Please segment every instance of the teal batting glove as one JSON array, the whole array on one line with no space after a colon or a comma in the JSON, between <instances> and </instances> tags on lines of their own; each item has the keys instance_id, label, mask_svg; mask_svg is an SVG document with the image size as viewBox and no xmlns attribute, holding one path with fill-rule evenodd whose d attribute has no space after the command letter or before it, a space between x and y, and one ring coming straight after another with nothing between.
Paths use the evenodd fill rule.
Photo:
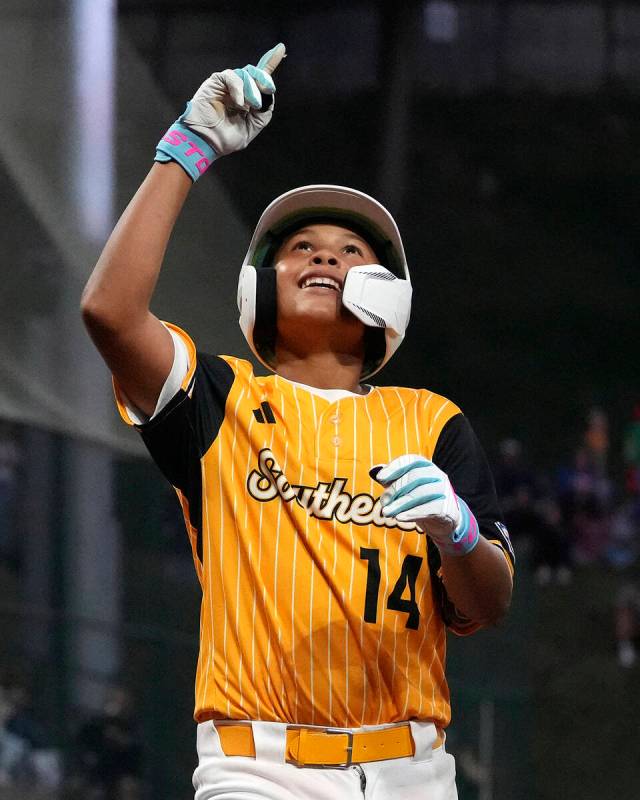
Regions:
<instances>
[{"instance_id":1,"label":"teal batting glove","mask_svg":"<svg viewBox=\"0 0 640 800\"><path fill-rule=\"evenodd\" d=\"M193 181L197 180L217 158L245 148L269 122L273 116L275 85L271 76L286 54L285 45L280 43L264 54L257 64L234 70L228 69L211 75L201 86L187 105L185 111L176 121L158 143L155 160L161 162L174 161L180 164ZM265 96L271 99L271 103L265 109L263 102Z\"/></svg>"},{"instance_id":2,"label":"teal batting glove","mask_svg":"<svg viewBox=\"0 0 640 800\"><path fill-rule=\"evenodd\" d=\"M396 458L384 467L371 470L372 477L385 487L381 502L383 516L392 517L402 522L414 522L421 531L426 532L442 552L449 555L462 556L472 551L478 543L480 535L476 519L464 500L456 495L447 475L432 462L420 455L408 454Z\"/></svg>"}]
</instances>

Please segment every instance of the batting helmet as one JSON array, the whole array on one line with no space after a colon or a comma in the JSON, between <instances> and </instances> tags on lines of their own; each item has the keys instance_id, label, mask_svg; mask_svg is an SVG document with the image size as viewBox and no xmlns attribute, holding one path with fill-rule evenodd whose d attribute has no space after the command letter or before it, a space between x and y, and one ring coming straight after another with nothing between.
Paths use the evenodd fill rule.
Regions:
<instances>
[{"instance_id":1,"label":"batting helmet","mask_svg":"<svg viewBox=\"0 0 640 800\"><path fill-rule=\"evenodd\" d=\"M351 188L329 185L309 185L292 190L275 199L262 214L253 235L239 278L238 301L241 328L251 349L262 364L275 370L275 347L277 306L276 273L273 268L273 257L284 238L295 231L301 224L328 223L345 225L370 243L382 264L353 267L348 272L343 286L342 304L366 325L377 330L368 337L361 379L369 377L382 368L402 342L409 321L412 289L402 241L396 224L390 213L372 197Z\"/></svg>"}]
</instances>

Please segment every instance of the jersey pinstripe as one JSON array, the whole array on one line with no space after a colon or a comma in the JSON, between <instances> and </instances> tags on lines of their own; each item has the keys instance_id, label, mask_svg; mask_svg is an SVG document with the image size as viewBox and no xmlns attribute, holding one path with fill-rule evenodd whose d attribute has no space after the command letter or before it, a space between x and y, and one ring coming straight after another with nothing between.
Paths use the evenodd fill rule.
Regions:
<instances>
[{"instance_id":1,"label":"jersey pinstripe","mask_svg":"<svg viewBox=\"0 0 640 800\"><path fill-rule=\"evenodd\" d=\"M150 452L179 492L202 594L200 648L196 679L196 719L219 718L275 720L284 722L349 727L389 723L412 718L432 720L444 728L450 720L449 695L444 672L447 626L462 634L476 629L452 609L440 580L438 550L413 526L382 517L378 499L383 489L369 476L369 469L405 453L421 453L433 459L445 425L462 416L458 406L430 391L391 387L376 387L366 396L351 396L332 402L275 375L257 378L246 360L197 354L189 336L180 332L188 345L191 365L180 392L159 417L140 429ZM502 532L495 527L490 537L512 559ZM121 401L120 413L130 422Z\"/></svg>"}]
</instances>

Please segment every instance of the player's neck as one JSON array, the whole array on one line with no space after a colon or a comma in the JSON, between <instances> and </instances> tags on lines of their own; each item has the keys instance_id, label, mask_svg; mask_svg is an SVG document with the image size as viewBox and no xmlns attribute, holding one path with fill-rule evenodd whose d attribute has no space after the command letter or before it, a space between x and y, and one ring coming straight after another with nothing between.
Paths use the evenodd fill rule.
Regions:
<instances>
[{"instance_id":1,"label":"player's neck","mask_svg":"<svg viewBox=\"0 0 640 800\"><path fill-rule=\"evenodd\" d=\"M362 369L362 359L353 356L328 352L317 352L301 357L282 348L277 349L277 374L288 380L314 387L320 389L342 389L359 394L366 393L360 384L360 376Z\"/></svg>"}]
</instances>

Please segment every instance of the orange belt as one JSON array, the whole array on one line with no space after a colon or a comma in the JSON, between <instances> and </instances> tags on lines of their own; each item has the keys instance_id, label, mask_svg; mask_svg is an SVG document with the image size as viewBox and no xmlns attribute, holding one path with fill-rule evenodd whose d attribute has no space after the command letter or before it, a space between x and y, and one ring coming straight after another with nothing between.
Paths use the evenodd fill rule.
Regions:
<instances>
[{"instance_id":1,"label":"orange belt","mask_svg":"<svg viewBox=\"0 0 640 800\"><path fill-rule=\"evenodd\" d=\"M353 764L408 757L414 755L415 749L409 724L403 723L393 727L372 731L351 732L340 729L325 728L312 728L301 726L288 726L286 732L286 761L299 767L347 767ZM228 756L242 756L255 758L256 754L251 723L237 723L215 722L215 726L219 736L223 752ZM440 748L444 740L444 734L438 729L437 737L432 749Z\"/></svg>"}]
</instances>

